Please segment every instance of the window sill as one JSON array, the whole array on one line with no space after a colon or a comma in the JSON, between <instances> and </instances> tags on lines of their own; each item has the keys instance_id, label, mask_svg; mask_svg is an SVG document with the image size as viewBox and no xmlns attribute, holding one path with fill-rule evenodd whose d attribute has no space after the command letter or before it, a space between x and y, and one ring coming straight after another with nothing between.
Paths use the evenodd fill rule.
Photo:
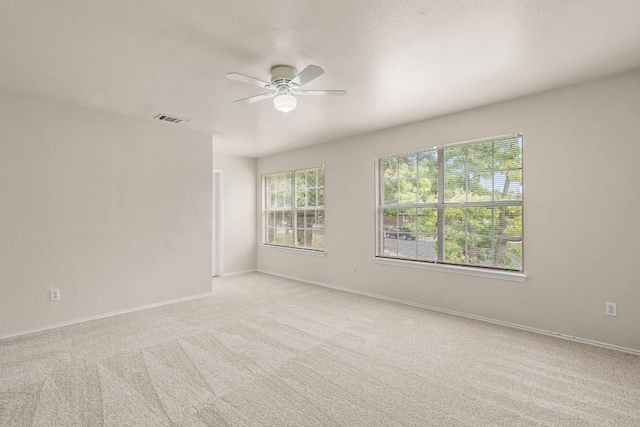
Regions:
<instances>
[{"instance_id":1,"label":"window sill","mask_svg":"<svg viewBox=\"0 0 640 427\"><path fill-rule=\"evenodd\" d=\"M386 258L380 258L376 257L373 262L378 264L420 269L466 275L518 282L524 282L527 276L523 273L483 269L479 268L457 266L410 261Z\"/></svg>"},{"instance_id":2,"label":"window sill","mask_svg":"<svg viewBox=\"0 0 640 427\"><path fill-rule=\"evenodd\" d=\"M287 252L300 254L313 256L322 257L326 256L326 252L322 251L317 251L299 248L286 247L269 245L262 244L261 247L268 250Z\"/></svg>"}]
</instances>

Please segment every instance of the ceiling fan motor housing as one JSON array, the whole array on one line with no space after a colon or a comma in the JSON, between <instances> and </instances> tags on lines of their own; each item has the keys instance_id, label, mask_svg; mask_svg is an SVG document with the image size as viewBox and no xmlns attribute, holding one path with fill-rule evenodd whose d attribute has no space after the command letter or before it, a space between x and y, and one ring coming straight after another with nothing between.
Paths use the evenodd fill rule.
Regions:
<instances>
[{"instance_id":1,"label":"ceiling fan motor housing","mask_svg":"<svg viewBox=\"0 0 640 427\"><path fill-rule=\"evenodd\" d=\"M290 87L291 80L297 75L296 70L293 68L288 66L284 66L276 66L271 69L271 83L279 89L280 89L284 86L288 88Z\"/></svg>"}]
</instances>

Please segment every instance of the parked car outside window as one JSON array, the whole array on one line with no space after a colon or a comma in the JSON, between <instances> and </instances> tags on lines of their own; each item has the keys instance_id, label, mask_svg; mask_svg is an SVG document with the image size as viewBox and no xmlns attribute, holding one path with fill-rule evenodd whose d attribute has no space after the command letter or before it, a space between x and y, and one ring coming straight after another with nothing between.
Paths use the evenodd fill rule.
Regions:
<instances>
[{"instance_id":1,"label":"parked car outside window","mask_svg":"<svg viewBox=\"0 0 640 427\"><path fill-rule=\"evenodd\" d=\"M415 240L416 238L412 231L408 227L402 226L394 226L389 229L385 231L385 237L389 238L393 238L405 240Z\"/></svg>"}]
</instances>

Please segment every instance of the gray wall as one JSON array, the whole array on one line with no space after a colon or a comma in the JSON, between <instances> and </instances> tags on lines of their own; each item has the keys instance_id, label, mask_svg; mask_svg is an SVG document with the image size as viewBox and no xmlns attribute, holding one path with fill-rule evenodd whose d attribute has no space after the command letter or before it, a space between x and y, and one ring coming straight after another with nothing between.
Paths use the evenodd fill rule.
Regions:
<instances>
[{"instance_id":1,"label":"gray wall","mask_svg":"<svg viewBox=\"0 0 640 427\"><path fill-rule=\"evenodd\" d=\"M241 272L254 271L256 267L256 242L257 236L256 225L256 159L222 154L213 153L213 167L222 171L223 189L223 268L222 275L236 274Z\"/></svg>"},{"instance_id":2,"label":"gray wall","mask_svg":"<svg viewBox=\"0 0 640 427\"><path fill-rule=\"evenodd\" d=\"M2 95L0 102L0 336L32 330L50 325L207 293L211 291L211 190L212 146L210 137L156 122L142 123L119 117L37 101ZM60 288L61 301L49 302L50 288Z\"/></svg>"},{"instance_id":3,"label":"gray wall","mask_svg":"<svg viewBox=\"0 0 640 427\"><path fill-rule=\"evenodd\" d=\"M459 312L633 349L640 350L640 261L640 228L637 223L640 201L638 194L640 147L640 72L633 72L494 105L259 159L258 175L325 164L326 177L326 257L318 257L258 247L258 265L260 270ZM378 264L374 263L374 158L382 155L515 132L524 132L524 195L525 271L528 277L524 283ZM618 317L604 316L606 301L618 303ZM351 265L359 266L359 274L352 274Z\"/></svg>"}]
</instances>

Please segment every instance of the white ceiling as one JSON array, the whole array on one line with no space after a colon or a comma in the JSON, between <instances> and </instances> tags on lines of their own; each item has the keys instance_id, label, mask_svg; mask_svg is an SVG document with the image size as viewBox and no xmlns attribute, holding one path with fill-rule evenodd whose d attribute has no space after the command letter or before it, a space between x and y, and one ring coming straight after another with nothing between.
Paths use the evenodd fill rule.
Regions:
<instances>
[{"instance_id":1,"label":"white ceiling","mask_svg":"<svg viewBox=\"0 0 640 427\"><path fill-rule=\"evenodd\" d=\"M188 119L178 126L156 121L157 126L177 126L212 135L216 152L256 157L484 105L582 81L640 68L640 1L636 0L324 0L188 0L0 0L0 92L91 108L150 122L159 112ZM343 97L299 97L297 113L287 118L275 110L271 100L249 105L234 105L232 101L265 92L259 88L224 78L232 71L269 81L271 67L282 64L301 70L311 63L323 67L326 73L307 85L304 89L344 89L349 93Z\"/></svg>"}]
</instances>

